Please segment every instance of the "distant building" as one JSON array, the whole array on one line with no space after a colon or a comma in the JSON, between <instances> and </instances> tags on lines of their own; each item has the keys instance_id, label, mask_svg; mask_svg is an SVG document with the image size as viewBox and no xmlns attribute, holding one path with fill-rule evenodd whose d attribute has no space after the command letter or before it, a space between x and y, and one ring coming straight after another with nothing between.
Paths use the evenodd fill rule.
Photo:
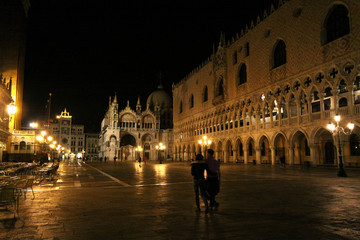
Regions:
<instances>
[{"instance_id":1,"label":"distant building","mask_svg":"<svg viewBox=\"0 0 360 240\"><path fill-rule=\"evenodd\" d=\"M128 101L126 107L119 111L118 108L117 96L109 100L109 106L101 125L101 131L99 139L99 144L100 148L99 157L102 159L106 158L113 161L114 157L118 159L124 161L137 159L140 155L144 160L145 156L148 160L171 159L172 155L173 134L172 129L172 108L171 99L169 95L160 84L156 90L147 98L147 106L145 110L142 110L139 97L135 110L131 109ZM155 147L161 143L165 146L165 150L159 150ZM142 151L137 153L137 147L141 147Z\"/></svg>"},{"instance_id":2,"label":"distant building","mask_svg":"<svg viewBox=\"0 0 360 240\"><path fill-rule=\"evenodd\" d=\"M211 57L180 82L173 86L174 132L174 158L178 160L190 160L195 153L204 152L205 148L212 148L215 152L216 158L226 162L269 164L280 164L281 160L290 165L318 165L337 166L339 149L341 146L345 166L360 166L360 14L360 1L350 0L339 1L329 0L292 0L279 2L264 13L229 41L222 36ZM356 125L351 135L343 136L339 144L337 138L327 128L327 124L338 114L342 116L342 127L351 122ZM207 147L197 142L205 136L212 141Z\"/></svg>"},{"instance_id":3,"label":"distant building","mask_svg":"<svg viewBox=\"0 0 360 240\"><path fill-rule=\"evenodd\" d=\"M72 116L65 110L61 114L56 117L56 119L50 121L49 131L49 135L53 136L54 140L64 148L64 154L69 157L72 156L76 158L83 158L85 151L85 142L84 125L72 124Z\"/></svg>"},{"instance_id":4,"label":"distant building","mask_svg":"<svg viewBox=\"0 0 360 240\"><path fill-rule=\"evenodd\" d=\"M85 156L87 160L97 160L99 156L99 134L95 133L85 133Z\"/></svg>"}]
</instances>

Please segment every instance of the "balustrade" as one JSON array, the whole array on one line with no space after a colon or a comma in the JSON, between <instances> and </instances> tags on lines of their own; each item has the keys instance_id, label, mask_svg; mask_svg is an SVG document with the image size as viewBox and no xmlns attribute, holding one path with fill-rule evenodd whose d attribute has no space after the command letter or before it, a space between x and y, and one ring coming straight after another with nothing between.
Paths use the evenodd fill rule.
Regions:
<instances>
[{"instance_id":1,"label":"balustrade","mask_svg":"<svg viewBox=\"0 0 360 240\"><path fill-rule=\"evenodd\" d=\"M339 114L344 116L345 115L349 115L349 109L347 105L346 107L342 107L338 109L339 113Z\"/></svg>"}]
</instances>

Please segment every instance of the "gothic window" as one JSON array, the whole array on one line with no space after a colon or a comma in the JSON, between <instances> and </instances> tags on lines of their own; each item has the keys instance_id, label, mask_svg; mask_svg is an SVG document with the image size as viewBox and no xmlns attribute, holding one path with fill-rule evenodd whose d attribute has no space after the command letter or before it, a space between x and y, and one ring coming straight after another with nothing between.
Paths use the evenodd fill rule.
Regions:
<instances>
[{"instance_id":1,"label":"gothic window","mask_svg":"<svg viewBox=\"0 0 360 240\"><path fill-rule=\"evenodd\" d=\"M292 93L289 101L290 115L290 117L294 117L297 116L297 106L296 102L295 97Z\"/></svg>"},{"instance_id":2,"label":"gothic window","mask_svg":"<svg viewBox=\"0 0 360 240\"><path fill-rule=\"evenodd\" d=\"M326 39L324 42L325 44L333 41L337 39L350 33L349 15L348 11L345 6L341 5L335 5L329 12L326 19L324 24L326 33Z\"/></svg>"},{"instance_id":3,"label":"gothic window","mask_svg":"<svg viewBox=\"0 0 360 240\"><path fill-rule=\"evenodd\" d=\"M276 45L274 50L273 61L273 68L276 68L286 63L286 46L284 42L285 41L279 40Z\"/></svg>"},{"instance_id":4,"label":"gothic window","mask_svg":"<svg viewBox=\"0 0 360 240\"><path fill-rule=\"evenodd\" d=\"M224 96L223 80L222 78L221 78L218 84L216 91L216 95L217 97L220 96Z\"/></svg>"},{"instance_id":5,"label":"gothic window","mask_svg":"<svg viewBox=\"0 0 360 240\"><path fill-rule=\"evenodd\" d=\"M332 91L331 87L327 87L327 89L326 87L323 94L324 96L324 110L330 110L331 108L331 96L333 96L331 91Z\"/></svg>"},{"instance_id":6,"label":"gothic window","mask_svg":"<svg viewBox=\"0 0 360 240\"><path fill-rule=\"evenodd\" d=\"M26 148L26 142L25 141L21 141L20 144L20 150L25 150Z\"/></svg>"},{"instance_id":7,"label":"gothic window","mask_svg":"<svg viewBox=\"0 0 360 240\"><path fill-rule=\"evenodd\" d=\"M190 108L193 108L194 106L194 96L195 95L191 94L190 101L189 106L190 104Z\"/></svg>"},{"instance_id":8,"label":"gothic window","mask_svg":"<svg viewBox=\"0 0 360 240\"><path fill-rule=\"evenodd\" d=\"M312 113L320 112L320 100L318 91L314 90L312 93L312 102L311 100L312 108Z\"/></svg>"},{"instance_id":9,"label":"gothic window","mask_svg":"<svg viewBox=\"0 0 360 240\"><path fill-rule=\"evenodd\" d=\"M343 78L340 82L338 90L340 94L343 93L344 93L348 92L347 87L347 85L344 79Z\"/></svg>"},{"instance_id":10,"label":"gothic window","mask_svg":"<svg viewBox=\"0 0 360 240\"><path fill-rule=\"evenodd\" d=\"M360 76L357 76L355 82L354 80L353 92L354 100L354 104L360 104Z\"/></svg>"},{"instance_id":11,"label":"gothic window","mask_svg":"<svg viewBox=\"0 0 360 240\"><path fill-rule=\"evenodd\" d=\"M339 107L344 107L348 106L348 102L346 98L341 98L339 101Z\"/></svg>"},{"instance_id":12,"label":"gothic window","mask_svg":"<svg viewBox=\"0 0 360 240\"><path fill-rule=\"evenodd\" d=\"M351 156L360 156L360 140L358 136L359 135L353 134L351 134L350 137L350 150Z\"/></svg>"},{"instance_id":13,"label":"gothic window","mask_svg":"<svg viewBox=\"0 0 360 240\"><path fill-rule=\"evenodd\" d=\"M180 113L184 112L183 111L182 101L180 101L179 112Z\"/></svg>"},{"instance_id":14,"label":"gothic window","mask_svg":"<svg viewBox=\"0 0 360 240\"><path fill-rule=\"evenodd\" d=\"M241 64L240 69L239 67L238 78L238 85L239 85L243 84L247 82L247 71L246 66L245 64Z\"/></svg>"},{"instance_id":15,"label":"gothic window","mask_svg":"<svg viewBox=\"0 0 360 240\"><path fill-rule=\"evenodd\" d=\"M208 100L208 88L209 87L205 86L203 92L203 102L209 101Z\"/></svg>"}]
</instances>

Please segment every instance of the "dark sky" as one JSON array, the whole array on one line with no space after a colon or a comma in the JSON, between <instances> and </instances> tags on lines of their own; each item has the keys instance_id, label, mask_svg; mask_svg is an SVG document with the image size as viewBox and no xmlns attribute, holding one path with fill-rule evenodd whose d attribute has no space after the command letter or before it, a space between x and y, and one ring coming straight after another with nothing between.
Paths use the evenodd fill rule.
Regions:
<instances>
[{"instance_id":1,"label":"dark sky","mask_svg":"<svg viewBox=\"0 0 360 240\"><path fill-rule=\"evenodd\" d=\"M269 9L272 0L172 1L131 0L127 1L55 0L32 0L28 21L24 92L23 127L31 121L43 118L45 114L45 107L50 91L52 95L51 116L59 115L65 107L73 117L73 122L85 125L85 132L99 132L101 121L107 109L109 96L117 93L120 110L126 106L126 100L130 99L130 104L134 109L138 95L140 96L143 108L149 94L157 88L160 71L163 76L163 83L167 91L171 94L171 84L180 80L212 54L213 44L218 45L220 31L224 32L227 41L258 15L262 16L264 8Z\"/></svg>"}]
</instances>

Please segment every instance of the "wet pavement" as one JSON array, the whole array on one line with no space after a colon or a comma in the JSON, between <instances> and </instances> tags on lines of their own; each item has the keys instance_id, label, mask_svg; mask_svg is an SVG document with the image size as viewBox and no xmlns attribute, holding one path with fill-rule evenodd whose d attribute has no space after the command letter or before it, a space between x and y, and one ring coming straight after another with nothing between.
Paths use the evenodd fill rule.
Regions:
<instances>
[{"instance_id":1,"label":"wet pavement","mask_svg":"<svg viewBox=\"0 0 360 240\"><path fill-rule=\"evenodd\" d=\"M36 200L20 198L20 218L16 220L11 219L11 215L0 211L0 239L360 239L360 169L346 169L349 178L336 178L337 169L309 168L287 168L233 164L225 164L221 166L222 179L220 193L217 198L220 208L205 215L203 205L200 214L196 211L189 163L167 163L163 164L147 163L141 167L136 163L101 163L97 162L87 163L73 161L60 163L59 176L56 182L45 182L34 187Z\"/></svg>"}]
</instances>

